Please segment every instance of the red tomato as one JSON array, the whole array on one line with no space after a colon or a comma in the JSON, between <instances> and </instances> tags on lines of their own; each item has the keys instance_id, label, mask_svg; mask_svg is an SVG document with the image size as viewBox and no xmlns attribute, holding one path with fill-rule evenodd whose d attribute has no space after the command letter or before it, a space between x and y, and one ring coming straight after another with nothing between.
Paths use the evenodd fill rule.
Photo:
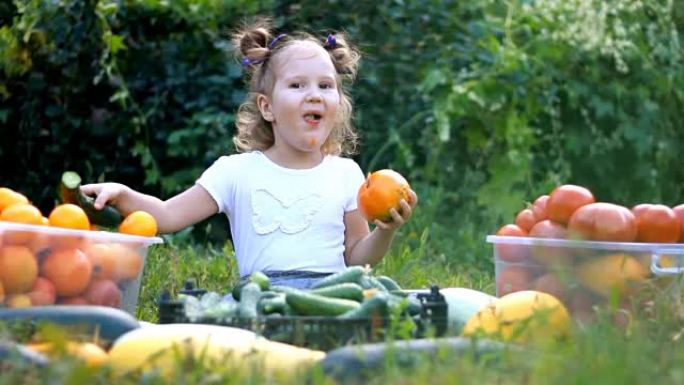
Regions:
<instances>
[{"instance_id":1,"label":"red tomato","mask_svg":"<svg viewBox=\"0 0 684 385\"><path fill-rule=\"evenodd\" d=\"M532 251L532 258L542 264L550 266L568 265L572 261L571 249L560 246L556 246L534 245ZM567 230L563 225L547 219L536 224L529 232L530 237L538 238L567 239Z\"/></svg>"},{"instance_id":2,"label":"red tomato","mask_svg":"<svg viewBox=\"0 0 684 385\"><path fill-rule=\"evenodd\" d=\"M546 209L547 204L549 197L548 195L542 195L536 199L531 208L535 216L536 223L548 219L548 215Z\"/></svg>"},{"instance_id":3,"label":"red tomato","mask_svg":"<svg viewBox=\"0 0 684 385\"><path fill-rule=\"evenodd\" d=\"M567 224L573 213L579 208L585 205L596 202L591 191L583 187L569 184L560 186L553 190L550 195L546 207L546 211L550 219L562 224Z\"/></svg>"},{"instance_id":4,"label":"red tomato","mask_svg":"<svg viewBox=\"0 0 684 385\"><path fill-rule=\"evenodd\" d=\"M673 210L675 214L678 218L680 222L680 237L679 242L684 243L684 204L680 204L680 205L674 207Z\"/></svg>"},{"instance_id":5,"label":"red tomato","mask_svg":"<svg viewBox=\"0 0 684 385\"><path fill-rule=\"evenodd\" d=\"M534 212L530 209L522 209L517 215L515 220L515 224L524 230L528 232L537 222L535 218Z\"/></svg>"},{"instance_id":6,"label":"red tomato","mask_svg":"<svg viewBox=\"0 0 684 385\"><path fill-rule=\"evenodd\" d=\"M497 273L496 282L497 297L499 297L510 293L530 289L534 275L527 267L519 266L506 266L501 268Z\"/></svg>"},{"instance_id":7,"label":"red tomato","mask_svg":"<svg viewBox=\"0 0 684 385\"><path fill-rule=\"evenodd\" d=\"M681 236L681 229L680 220L672 209L667 206L660 204L641 204L634 207L632 211L636 219L637 227L637 233L636 240L641 242L670 243L678 242Z\"/></svg>"},{"instance_id":8,"label":"red tomato","mask_svg":"<svg viewBox=\"0 0 684 385\"><path fill-rule=\"evenodd\" d=\"M515 263L525 261L529 253L529 249L527 245L508 243L497 243L495 246L496 256L503 261ZM503 226L497 231L496 235L501 236L506 236L523 237L527 236L527 232L516 225L512 224L508 224Z\"/></svg>"},{"instance_id":9,"label":"red tomato","mask_svg":"<svg viewBox=\"0 0 684 385\"><path fill-rule=\"evenodd\" d=\"M636 239L637 231L636 219L630 210L625 207L619 205L608 203L593 203L580 207L571 217L568 225L568 229L571 236L587 240L604 241L631 242Z\"/></svg>"}]
</instances>

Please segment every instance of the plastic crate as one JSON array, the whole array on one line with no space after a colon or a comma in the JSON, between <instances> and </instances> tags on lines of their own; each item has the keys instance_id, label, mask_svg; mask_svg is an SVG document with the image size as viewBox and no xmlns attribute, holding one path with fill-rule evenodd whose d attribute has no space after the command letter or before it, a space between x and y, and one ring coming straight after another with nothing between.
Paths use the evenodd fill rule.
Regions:
<instances>
[{"instance_id":1,"label":"plastic crate","mask_svg":"<svg viewBox=\"0 0 684 385\"><path fill-rule=\"evenodd\" d=\"M163 295L158 304L159 324L176 323L206 323L240 328L252 331L271 340L314 349L328 350L345 345L381 341L391 336L395 338L416 338L424 336L440 336L445 334L447 323L447 305L437 286L433 286L429 293L416 294L422 305L421 313L412 319L416 327L408 334L402 331L403 322L412 322L406 319L393 321L389 318L377 317L358 319L342 319L334 317L314 316L262 316L252 319L234 317L218 321L208 319L190 320L184 315L183 301L171 299L168 294ZM201 295L203 291L187 287L180 293L194 295Z\"/></svg>"}]
</instances>

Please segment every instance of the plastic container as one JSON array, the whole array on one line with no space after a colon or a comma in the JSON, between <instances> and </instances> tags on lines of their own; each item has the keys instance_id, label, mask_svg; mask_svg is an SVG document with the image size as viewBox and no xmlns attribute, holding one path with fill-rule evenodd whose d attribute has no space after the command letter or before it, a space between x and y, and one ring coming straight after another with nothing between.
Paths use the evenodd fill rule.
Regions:
<instances>
[{"instance_id":1,"label":"plastic container","mask_svg":"<svg viewBox=\"0 0 684 385\"><path fill-rule=\"evenodd\" d=\"M523 290L536 290L552 294L562 301L575 318L590 320L594 315L596 308L609 303L627 309L631 303L647 301L658 290L663 290L671 286L684 273L684 244L665 244L586 241L489 235L486 239L494 248L497 296Z\"/></svg>"},{"instance_id":2,"label":"plastic container","mask_svg":"<svg viewBox=\"0 0 684 385\"><path fill-rule=\"evenodd\" d=\"M422 306L421 313L413 319L416 327L410 335L401 334L402 325L393 322L388 318L343 319L334 317L314 316L260 316L256 318L246 318L232 317L219 321L208 319L190 320L185 315L182 301L171 299L167 292L163 295L158 304L158 320L159 324L176 323L197 323L221 325L241 328L252 331L271 340L314 349L329 350L349 344L384 341L394 326L396 332L394 338L413 338L425 336L443 336L447 331L447 304L436 285L429 291L416 295Z\"/></svg>"},{"instance_id":3,"label":"plastic container","mask_svg":"<svg viewBox=\"0 0 684 385\"><path fill-rule=\"evenodd\" d=\"M135 236L112 232L76 230L56 227L0 222L0 281L2 288L0 295L0 306L9 307L42 306L58 304L94 305L115 307L135 315L140 287L140 283L148 248L152 244L162 243L162 238Z\"/></svg>"}]
</instances>

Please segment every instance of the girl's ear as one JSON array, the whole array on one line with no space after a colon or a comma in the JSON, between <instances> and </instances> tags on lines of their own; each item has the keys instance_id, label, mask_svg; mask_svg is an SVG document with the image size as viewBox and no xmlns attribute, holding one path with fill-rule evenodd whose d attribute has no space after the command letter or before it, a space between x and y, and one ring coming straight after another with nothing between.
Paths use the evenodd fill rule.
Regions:
<instances>
[{"instance_id":1,"label":"girl's ear","mask_svg":"<svg viewBox=\"0 0 684 385\"><path fill-rule=\"evenodd\" d=\"M271 108L270 102L267 96L263 94L259 94L257 97L256 102L263 119L269 122L273 122L274 120L273 114Z\"/></svg>"}]
</instances>

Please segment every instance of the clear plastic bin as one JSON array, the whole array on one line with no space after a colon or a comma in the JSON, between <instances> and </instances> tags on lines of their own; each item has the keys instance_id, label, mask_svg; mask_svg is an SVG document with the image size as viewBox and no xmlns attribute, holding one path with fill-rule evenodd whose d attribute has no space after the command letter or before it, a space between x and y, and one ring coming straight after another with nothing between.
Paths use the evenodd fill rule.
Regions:
<instances>
[{"instance_id":1,"label":"clear plastic bin","mask_svg":"<svg viewBox=\"0 0 684 385\"><path fill-rule=\"evenodd\" d=\"M76 230L56 227L0 222L0 305L5 307L46 306L57 304L94 305L115 307L135 315L141 280L148 248L152 244L162 243L162 238L136 236L112 232Z\"/></svg>"},{"instance_id":2,"label":"clear plastic bin","mask_svg":"<svg viewBox=\"0 0 684 385\"><path fill-rule=\"evenodd\" d=\"M497 296L524 290L535 290L549 293L561 300L576 319L591 319L595 313L595 307L615 302L620 307L627 308L632 300L646 302L655 291L668 289L684 273L684 244L635 243L587 241L489 235L486 242L493 244L494 252Z\"/></svg>"}]
</instances>

